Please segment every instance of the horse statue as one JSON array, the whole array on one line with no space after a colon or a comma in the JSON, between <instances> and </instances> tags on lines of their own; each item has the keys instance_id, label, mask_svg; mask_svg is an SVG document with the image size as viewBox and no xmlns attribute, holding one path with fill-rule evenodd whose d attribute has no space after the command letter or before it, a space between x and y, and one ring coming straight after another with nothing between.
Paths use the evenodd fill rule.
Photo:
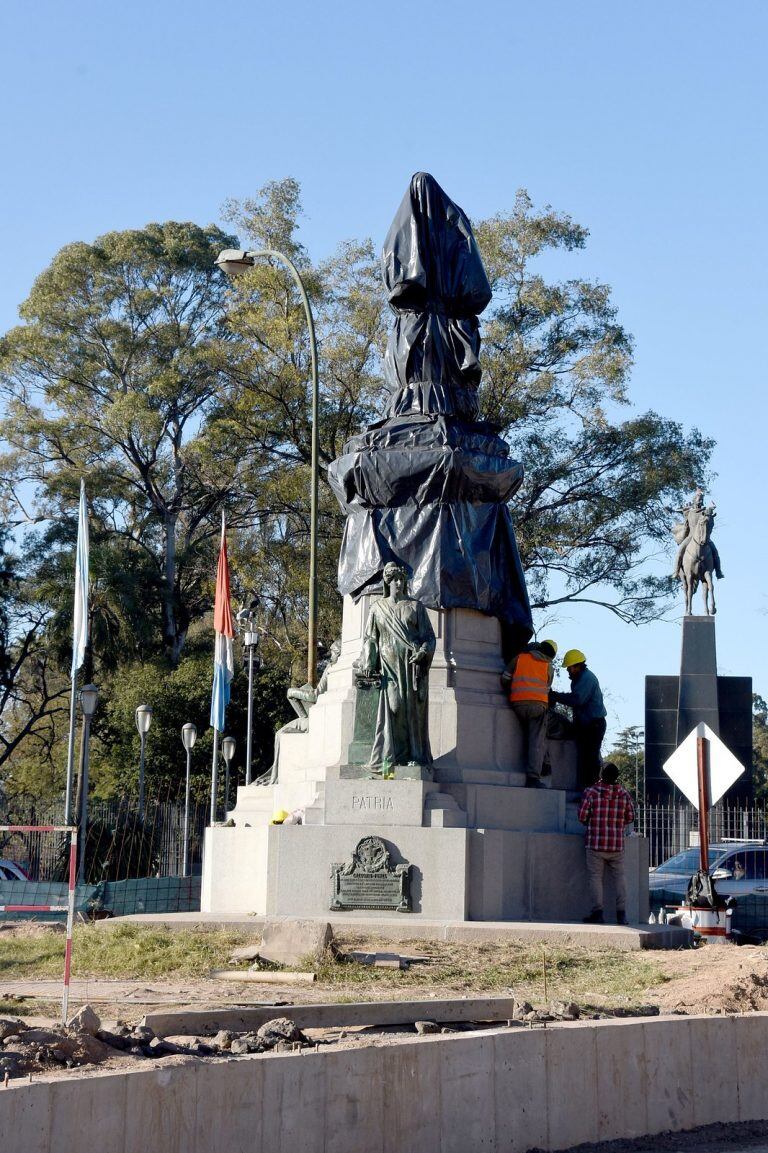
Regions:
<instances>
[{"instance_id":1,"label":"horse statue","mask_svg":"<svg viewBox=\"0 0 768 1153\"><path fill-rule=\"evenodd\" d=\"M693 598L698 587L701 582L706 615L714 615L716 611L713 574L716 570L716 560L711 542L711 536L715 515L715 505L697 508L695 518L690 518L687 543L682 554L679 574L685 597L685 615L691 615Z\"/></svg>"}]
</instances>

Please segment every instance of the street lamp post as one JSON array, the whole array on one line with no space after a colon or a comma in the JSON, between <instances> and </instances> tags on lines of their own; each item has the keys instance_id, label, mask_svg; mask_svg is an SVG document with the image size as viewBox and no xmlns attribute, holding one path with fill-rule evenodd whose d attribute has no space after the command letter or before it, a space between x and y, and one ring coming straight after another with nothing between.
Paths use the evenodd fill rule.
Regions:
<instances>
[{"instance_id":1,"label":"street lamp post","mask_svg":"<svg viewBox=\"0 0 768 1153\"><path fill-rule=\"evenodd\" d=\"M260 667L257 652L259 641L259 635L254 623L259 599L255 595L248 606L244 606L237 614L238 624L244 628L243 635L243 645L245 652L248 671L248 694L245 781L246 786L251 785L252 757L253 708L253 681L254 671Z\"/></svg>"},{"instance_id":2,"label":"street lamp post","mask_svg":"<svg viewBox=\"0 0 768 1153\"><path fill-rule=\"evenodd\" d=\"M312 385L312 417L310 519L309 615L308 630L307 681L314 686L316 682L317 656L317 541L318 515L319 447L319 385L316 341L313 316L303 280L297 268L287 255L278 251L267 248L255 250L238 250L230 249L222 251L216 261L216 265L229 276L235 276L253 267L257 258L270 257L282 262L290 271L297 285L305 311L310 341Z\"/></svg>"},{"instance_id":3,"label":"street lamp post","mask_svg":"<svg viewBox=\"0 0 768 1153\"><path fill-rule=\"evenodd\" d=\"M83 716L83 753L81 787L81 803L79 837L81 847L78 874L78 883L83 884L85 880L85 866L87 831L87 820L89 773L89 754L90 724L98 703L98 688L93 683L82 687L79 694L81 709Z\"/></svg>"},{"instance_id":4,"label":"street lamp post","mask_svg":"<svg viewBox=\"0 0 768 1153\"><path fill-rule=\"evenodd\" d=\"M139 819L143 821L145 802L145 746L146 736L150 728L152 717L152 707L145 704L137 707L135 713L135 719L140 738L140 758L138 804Z\"/></svg>"},{"instance_id":5,"label":"street lamp post","mask_svg":"<svg viewBox=\"0 0 768 1153\"><path fill-rule=\"evenodd\" d=\"M222 742L222 752L225 762L225 778L224 805L225 821L229 803L230 783L230 765L235 753L236 745L235 739L231 736L225 736Z\"/></svg>"},{"instance_id":6,"label":"street lamp post","mask_svg":"<svg viewBox=\"0 0 768 1153\"><path fill-rule=\"evenodd\" d=\"M191 769L191 754L196 740L197 732L196 725L187 722L182 728L181 732L183 745L186 751L186 770L184 814L182 875L185 877L189 875L189 827L190 805Z\"/></svg>"}]
</instances>

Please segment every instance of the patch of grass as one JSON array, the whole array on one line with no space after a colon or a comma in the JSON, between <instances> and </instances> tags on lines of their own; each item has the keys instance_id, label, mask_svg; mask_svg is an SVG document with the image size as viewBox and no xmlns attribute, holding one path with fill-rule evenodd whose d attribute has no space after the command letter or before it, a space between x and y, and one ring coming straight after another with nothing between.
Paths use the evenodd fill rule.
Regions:
<instances>
[{"instance_id":1,"label":"patch of grass","mask_svg":"<svg viewBox=\"0 0 768 1153\"><path fill-rule=\"evenodd\" d=\"M362 997L366 988L374 995L396 990L402 995L418 995L419 989L441 989L448 995L476 993L511 993L534 1004L544 1003L544 972L546 964L547 1000L594 1001L604 1005L619 1005L635 999L666 979L656 963L646 953L521 945L507 943L495 945L452 945L420 942L400 945L396 951L430 957L429 963L416 963L407 970L380 969L326 955L316 967L318 981L331 986L353 987ZM376 946L366 941L365 948L375 952ZM391 943L384 950L393 951Z\"/></svg>"},{"instance_id":2,"label":"patch of grass","mask_svg":"<svg viewBox=\"0 0 768 1153\"><path fill-rule=\"evenodd\" d=\"M0 1015L14 1018L41 1017L60 1019L61 1009L61 1003L33 998L25 998L21 1000L8 999L0 995Z\"/></svg>"},{"instance_id":3,"label":"patch of grass","mask_svg":"<svg viewBox=\"0 0 768 1153\"><path fill-rule=\"evenodd\" d=\"M129 924L107 929L90 926L75 927L73 945L73 976L84 978L204 978L212 968L226 967L231 951L249 938L247 934L229 931L170 930ZM60 934L46 934L33 937L0 937L0 979L39 979L60 977L63 968L65 940Z\"/></svg>"}]
</instances>

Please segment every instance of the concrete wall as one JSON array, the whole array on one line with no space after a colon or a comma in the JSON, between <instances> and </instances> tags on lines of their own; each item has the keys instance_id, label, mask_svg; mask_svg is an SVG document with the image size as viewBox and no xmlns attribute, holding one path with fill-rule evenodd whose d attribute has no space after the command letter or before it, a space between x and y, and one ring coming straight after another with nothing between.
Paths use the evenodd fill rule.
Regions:
<instances>
[{"instance_id":1,"label":"concrete wall","mask_svg":"<svg viewBox=\"0 0 768 1153\"><path fill-rule=\"evenodd\" d=\"M132 1072L12 1083L0 1092L0 1141L4 1153L70 1153L75 1149L100 1148L116 1153L145 1153L148 1148L166 1153L430 1153L458 1153L486 1149L502 1153L565 1149L582 1142L628 1138L722 1122L742 1122L768 1119L768 1063L763 1059L768 1013L737 1017L697 1017L565 1024L538 1030L509 1029L352 1050L245 1058L224 1063L199 1061Z\"/></svg>"},{"instance_id":2,"label":"concrete wall","mask_svg":"<svg viewBox=\"0 0 768 1153\"><path fill-rule=\"evenodd\" d=\"M232 913L266 913L266 898L269 825L257 827L206 827L204 836L201 905L201 912Z\"/></svg>"}]
</instances>

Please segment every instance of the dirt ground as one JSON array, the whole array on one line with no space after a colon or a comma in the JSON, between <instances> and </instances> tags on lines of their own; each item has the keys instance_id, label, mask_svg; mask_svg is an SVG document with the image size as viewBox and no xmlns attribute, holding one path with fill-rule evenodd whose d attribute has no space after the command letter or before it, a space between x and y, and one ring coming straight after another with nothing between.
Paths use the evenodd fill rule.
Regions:
<instances>
[{"instance_id":1,"label":"dirt ground","mask_svg":"<svg viewBox=\"0 0 768 1153\"><path fill-rule=\"evenodd\" d=\"M74 1008L87 1001L94 1004L102 1019L138 1022L145 1012L159 1005L207 1006L419 999L477 995L511 995L544 1009L552 999L574 1000L584 1012L603 1009L631 1013L633 1006L657 1006L661 1013L737 1013L768 1010L768 946L703 945L695 949L622 953L600 950L549 950L488 945L474 946L419 941L400 945L399 952L426 958L404 971L382 971L358 964L329 963L317 965L317 980L309 984L233 982L199 976L141 978L139 973L106 981L96 976L74 978L70 998ZM56 1018L62 987L57 978L36 979L31 973L22 977L0 964L0 1012ZM339 942L339 948L393 949L368 937ZM29 924L12 931L14 937L44 937L49 928Z\"/></svg>"}]
</instances>

